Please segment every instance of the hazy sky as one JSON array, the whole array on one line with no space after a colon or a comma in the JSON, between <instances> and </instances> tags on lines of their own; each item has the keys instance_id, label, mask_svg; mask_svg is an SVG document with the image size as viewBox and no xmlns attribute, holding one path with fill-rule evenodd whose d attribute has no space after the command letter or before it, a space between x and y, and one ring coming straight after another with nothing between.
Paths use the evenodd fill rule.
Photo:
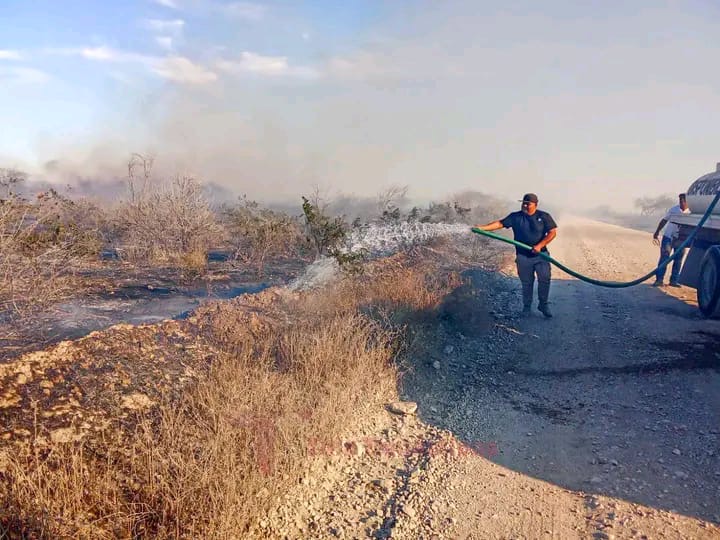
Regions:
<instances>
[{"instance_id":1,"label":"hazy sky","mask_svg":"<svg viewBox=\"0 0 720 540\"><path fill-rule=\"evenodd\" d=\"M409 185L415 197L430 198L467 188L513 197L534 190L544 200L572 208L615 203L626 207L635 196L681 191L720 160L720 4L716 0L672 1L500 2L466 1L279 1L258 3L215 0L64 0L0 0L0 166L16 165L63 180L75 174L100 179L122 173L129 151L156 153L161 172L187 171L256 197L295 196L314 184L345 193L371 194L390 184Z\"/></svg>"}]
</instances>

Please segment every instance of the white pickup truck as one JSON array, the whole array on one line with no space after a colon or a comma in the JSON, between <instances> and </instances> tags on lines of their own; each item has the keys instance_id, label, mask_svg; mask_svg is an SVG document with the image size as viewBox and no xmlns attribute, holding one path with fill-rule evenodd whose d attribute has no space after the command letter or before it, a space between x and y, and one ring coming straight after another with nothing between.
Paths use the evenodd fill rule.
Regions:
<instances>
[{"instance_id":1,"label":"white pickup truck","mask_svg":"<svg viewBox=\"0 0 720 540\"><path fill-rule=\"evenodd\" d=\"M699 308L705 317L720 318L720 204L718 204L708 219L697 233L681 270L680 283L696 289ZM671 216L670 221L680 226L680 240L684 241L698 224L716 195L720 190L720 163L718 163L715 171L698 178L687 191L687 200L691 213Z\"/></svg>"}]
</instances>

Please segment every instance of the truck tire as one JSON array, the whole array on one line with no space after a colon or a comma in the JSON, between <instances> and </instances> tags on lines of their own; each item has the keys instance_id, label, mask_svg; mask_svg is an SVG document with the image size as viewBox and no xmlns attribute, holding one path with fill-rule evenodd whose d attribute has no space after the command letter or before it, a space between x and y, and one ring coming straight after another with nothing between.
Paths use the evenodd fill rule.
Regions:
<instances>
[{"instance_id":1,"label":"truck tire","mask_svg":"<svg viewBox=\"0 0 720 540\"><path fill-rule=\"evenodd\" d=\"M720 318L720 246L713 246L707 250L701 261L697 291L698 306L705 317L712 318Z\"/></svg>"}]
</instances>

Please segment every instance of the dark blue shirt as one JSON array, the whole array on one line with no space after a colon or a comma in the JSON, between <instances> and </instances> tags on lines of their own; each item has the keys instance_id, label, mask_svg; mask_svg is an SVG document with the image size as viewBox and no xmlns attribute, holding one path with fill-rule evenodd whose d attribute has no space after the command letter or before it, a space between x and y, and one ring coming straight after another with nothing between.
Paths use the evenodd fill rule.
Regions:
<instances>
[{"instance_id":1,"label":"dark blue shirt","mask_svg":"<svg viewBox=\"0 0 720 540\"><path fill-rule=\"evenodd\" d=\"M530 246L538 244L547 234L551 230L558 227L550 214L537 209L533 215L529 215L521 211L514 212L510 214L505 218L500 221L505 228L512 228L515 240ZM529 257L536 257L538 255L528 250L516 246L516 253ZM541 251L547 253L547 248L544 247Z\"/></svg>"}]
</instances>

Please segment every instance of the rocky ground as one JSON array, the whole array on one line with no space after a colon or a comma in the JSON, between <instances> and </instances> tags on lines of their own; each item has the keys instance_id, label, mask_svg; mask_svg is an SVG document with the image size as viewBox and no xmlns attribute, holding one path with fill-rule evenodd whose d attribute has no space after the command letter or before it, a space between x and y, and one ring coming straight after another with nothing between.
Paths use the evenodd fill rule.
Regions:
<instances>
[{"instance_id":1,"label":"rocky ground","mask_svg":"<svg viewBox=\"0 0 720 540\"><path fill-rule=\"evenodd\" d=\"M157 325L134 326L129 324L118 324L106 330L93 332L78 340L62 342L45 350L29 353L0 365L0 447L32 440L42 446L97 437L108 437L105 431L108 425L135 421L135 411L145 410L164 400L170 401L196 380L199 373L205 371L213 353L206 343L199 339L199 329L213 314L213 305L201 309L189 320L179 321L169 320ZM270 308L285 291L281 289L271 289L260 294L243 296L227 302L240 309L233 312L236 323L245 327L250 335L264 325Z\"/></svg>"}]
</instances>

